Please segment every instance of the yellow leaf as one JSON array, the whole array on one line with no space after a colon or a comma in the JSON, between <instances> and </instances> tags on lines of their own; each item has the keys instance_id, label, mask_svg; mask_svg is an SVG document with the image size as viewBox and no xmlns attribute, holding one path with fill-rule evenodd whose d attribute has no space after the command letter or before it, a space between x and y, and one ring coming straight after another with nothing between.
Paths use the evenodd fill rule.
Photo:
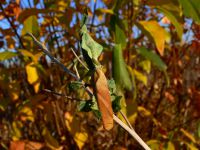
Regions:
<instances>
[{"instance_id":1,"label":"yellow leaf","mask_svg":"<svg viewBox=\"0 0 200 150\"><path fill-rule=\"evenodd\" d=\"M139 66L140 66L149 74L151 70L151 61L149 60L145 60L141 62L140 61Z\"/></svg>"},{"instance_id":2,"label":"yellow leaf","mask_svg":"<svg viewBox=\"0 0 200 150\"><path fill-rule=\"evenodd\" d=\"M154 139L147 141L147 145L153 150L160 150L160 141L156 140L152 140Z\"/></svg>"},{"instance_id":3,"label":"yellow leaf","mask_svg":"<svg viewBox=\"0 0 200 150\"><path fill-rule=\"evenodd\" d=\"M36 67L35 67L33 62L31 63L25 66L27 67L25 68L26 70L28 81L30 84L34 86L34 89L36 93L39 91L40 82L38 74Z\"/></svg>"},{"instance_id":4,"label":"yellow leaf","mask_svg":"<svg viewBox=\"0 0 200 150\"><path fill-rule=\"evenodd\" d=\"M21 122L19 121L15 121L13 122L12 123L12 131L13 129L12 135L13 133L12 139L15 141L20 139L22 135L21 132L21 127L23 126Z\"/></svg>"},{"instance_id":5,"label":"yellow leaf","mask_svg":"<svg viewBox=\"0 0 200 150\"><path fill-rule=\"evenodd\" d=\"M141 29L148 37L154 41L159 53L160 53L161 56L163 56L164 52L165 41L169 41L170 37L168 32L163 28L159 25L157 21L153 21L153 20L151 21L141 21L138 23L138 27L141 28Z\"/></svg>"},{"instance_id":6,"label":"yellow leaf","mask_svg":"<svg viewBox=\"0 0 200 150\"><path fill-rule=\"evenodd\" d=\"M140 72L134 69L133 68L133 72L136 78L137 79L142 82L146 87L147 85L147 76L146 76Z\"/></svg>"},{"instance_id":7,"label":"yellow leaf","mask_svg":"<svg viewBox=\"0 0 200 150\"><path fill-rule=\"evenodd\" d=\"M75 140L79 148L79 149L83 149L82 148L87 140L88 138L88 134L85 132L76 132L75 137L74 135L74 140Z\"/></svg>"},{"instance_id":8,"label":"yellow leaf","mask_svg":"<svg viewBox=\"0 0 200 150\"><path fill-rule=\"evenodd\" d=\"M182 128L179 130L188 138L194 143L196 143L196 141L193 135L187 131Z\"/></svg>"},{"instance_id":9,"label":"yellow leaf","mask_svg":"<svg viewBox=\"0 0 200 150\"><path fill-rule=\"evenodd\" d=\"M173 143L169 141L167 144L167 148L166 146L165 150L175 150L175 147Z\"/></svg>"},{"instance_id":10,"label":"yellow leaf","mask_svg":"<svg viewBox=\"0 0 200 150\"><path fill-rule=\"evenodd\" d=\"M31 57L31 59L35 62L33 63L38 63L38 59L43 55L43 52L39 52L35 54L34 54L27 50L23 49L19 49L19 50L24 56Z\"/></svg>"},{"instance_id":11,"label":"yellow leaf","mask_svg":"<svg viewBox=\"0 0 200 150\"><path fill-rule=\"evenodd\" d=\"M144 115L145 116L151 116L151 112L145 108L141 106L138 106L138 111Z\"/></svg>"},{"instance_id":12,"label":"yellow leaf","mask_svg":"<svg viewBox=\"0 0 200 150\"><path fill-rule=\"evenodd\" d=\"M72 135L79 148L79 149L83 149L82 148L87 140L88 138L88 134L84 128L83 127L80 120L77 118L72 116L70 113L66 112L65 115L65 120L66 118L65 122L68 129Z\"/></svg>"},{"instance_id":13,"label":"yellow leaf","mask_svg":"<svg viewBox=\"0 0 200 150\"><path fill-rule=\"evenodd\" d=\"M34 116L32 111L31 108L27 107L23 107L20 111L20 115L22 116L20 116L22 121L24 121L28 120L32 122L34 121Z\"/></svg>"}]
</instances>

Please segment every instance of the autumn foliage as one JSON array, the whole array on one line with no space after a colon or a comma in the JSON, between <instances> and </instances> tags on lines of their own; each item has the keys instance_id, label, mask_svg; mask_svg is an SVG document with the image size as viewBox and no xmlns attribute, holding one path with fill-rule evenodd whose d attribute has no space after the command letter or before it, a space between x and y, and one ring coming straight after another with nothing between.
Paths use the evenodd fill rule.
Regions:
<instances>
[{"instance_id":1,"label":"autumn foliage","mask_svg":"<svg viewBox=\"0 0 200 150\"><path fill-rule=\"evenodd\" d=\"M196 150L200 149L200 43L200 0L77 0L0 0L0 149L21 150L46 149L55 149L59 150L66 149L111 149L115 150L122 149L143 149L119 124L113 122L113 113L127 124L126 117L135 130L152 150ZM36 39L60 62L75 76L68 73L41 50L41 48L27 33L33 34Z\"/></svg>"}]
</instances>

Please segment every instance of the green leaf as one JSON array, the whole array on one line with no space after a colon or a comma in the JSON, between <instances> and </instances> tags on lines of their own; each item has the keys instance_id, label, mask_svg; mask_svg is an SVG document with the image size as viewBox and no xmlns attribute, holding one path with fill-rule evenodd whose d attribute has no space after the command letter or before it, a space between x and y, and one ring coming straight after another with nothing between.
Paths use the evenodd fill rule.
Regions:
<instances>
[{"instance_id":1,"label":"green leaf","mask_svg":"<svg viewBox=\"0 0 200 150\"><path fill-rule=\"evenodd\" d=\"M129 73L126 67L126 65L123 57L121 44L116 44L113 51L113 76L115 81L118 88L122 89L126 88L124 89L131 90L132 88L132 83L130 78Z\"/></svg>"},{"instance_id":2,"label":"green leaf","mask_svg":"<svg viewBox=\"0 0 200 150\"><path fill-rule=\"evenodd\" d=\"M165 41L169 41L170 37L168 32L163 28L159 25L157 21L140 21L137 25L142 31L145 34L154 42L161 56L163 56L164 52Z\"/></svg>"},{"instance_id":3,"label":"green leaf","mask_svg":"<svg viewBox=\"0 0 200 150\"><path fill-rule=\"evenodd\" d=\"M126 42L127 44L126 40L126 36L123 30L116 24L115 25L115 39L116 37L115 42L117 44L121 44L123 50L126 46Z\"/></svg>"},{"instance_id":4,"label":"green leaf","mask_svg":"<svg viewBox=\"0 0 200 150\"><path fill-rule=\"evenodd\" d=\"M182 25L178 22L178 18L176 18L176 16L171 12L163 8L158 6L157 9L163 13L172 23L175 27L178 35L180 39L182 39L183 29Z\"/></svg>"},{"instance_id":5,"label":"green leaf","mask_svg":"<svg viewBox=\"0 0 200 150\"><path fill-rule=\"evenodd\" d=\"M157 54L152 52L152 51L147 50L146 48L142 47L143 48L139 48L137 51L138 53L144 57L149 60L157 67L162 71L166 71L167 67L166 65L162 60Z\"/></svg>"},{"instance_id":6,"label":"green leaf","mask_svg":"<svg viewBox=\"0 0 200 150\"><path fill-rule=\"evenodd\" d=\"M24 24L22 31L22 35L24 35L28 33L32 33L33 34L37 37L39 36L39 28L38 21L36 16L31 16L29 17L24 21L23 26Z\"/></svg>"},{"instance_id":7,"label":"green leaf","mask_svg":"<svg viewBox=\"0 0 200 150\"><path fill-rule=\"evenodd\" d=\"M109 88L111 94L116 93L116 85L114 80L113 79L109 79L111 80L108 80L108 84Z\"/></svg>"},{"instance_id":8,"label":"green leaf","mask_svg":"<svg viewBox=\"0 0 200 150\"><path fill-rule=\"evenodd\" d=\"M83 84L81 82L77 81L71 81L69 84L69 89L73 90L77 90L81 88L82 86L83 88Z\"/></svg>"},{"instance_id":9,"label":"green leaf","mask_svg":"<svg viewBox=\"0 0 200 150\"><path fill-rule=\"evenodd\" d=\"M121 100L122 96L112 95L113 98L114 96L114 98L112 102L112 106L114 113L116 113L121 110Z\"/></svg>"},{"instance_id":10,"label":"green leaf","mask_svg":"<svg viewBox=\"0 0 200 150\"><path fill-rule=\"evenodd\" d=\"M139 67L140 65L143 69L144 70L149 74L151 70L151 61L149 60L143 60L145 61L141 61L139 64Z\"/></svg>"},{"instance_id":11,"label":"green leaf","mask_svg":"<svg viewBox=\"0 0 200 150\"><path fill-rule=\"evenodd\" d=\"M87 53L90 58L95 60L98 61L98 57L99 57L103 49L103 47L95 41L93 39L89 34L90 33L85 32L87 33L83 32L81 39L81 45L82 49L84 49Z\"/></svg>"},{"instance_id":12,"label":"green leaf","mask_svg":"<svg viewBox=\"0 0 200 150\"><path fill-rule=\"evenodd\" d=\"M198 23L200 23L200 15L199 10L200 12L200 7L199 3L200 5L200 0L191 0L193 1L189 0L179 0L179 2L182 6L184 15L187 17L191 17L195 21Z\"/></svg>"},{"instance_id":13,"label":"green leaf","mask_svg":"<svg viewBox=\"0 0 200 150\"><path fill-rule=\"evenodd\" d=\"M17 56L17 53L13 52L5 51L4 52L0 52L0 61L2 61L13 58L13 57Z\"/></svg>"},{"instance_id":14,"label":"green leaf","mask_svg":"<svg viewBox=\"0 0 200 150\"><path fill-rule=\"evenodd\" d=\"M92 100L83 101L85 100L81 101L80 102L78 106L78 109L79 111L88 112L92 110L91 108L93 103Z\"/></svg>"},{"instance_id":15,"label":"green leaf","mask_svg":"<svg viewBox=\"0 0 200 150\"><path fill-rule=\"evenodd\" d=\"M133 68L133 72L136 78L137 79L142 82L146 87L147 85L147 76L146 76L140 72L134 69Z\"/></svg>"}]
</instances>

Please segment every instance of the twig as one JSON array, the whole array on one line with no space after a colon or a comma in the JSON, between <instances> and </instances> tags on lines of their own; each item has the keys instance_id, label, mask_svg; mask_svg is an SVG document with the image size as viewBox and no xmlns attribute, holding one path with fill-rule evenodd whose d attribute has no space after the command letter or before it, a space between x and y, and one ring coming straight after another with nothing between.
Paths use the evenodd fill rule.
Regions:
<instances>
[{"instance_id":1,"label":"twig","mask_svg":"<svg viewBox=\"0 0 200 150\"><path fill-rule=\"evenodd\" d=\"M22 48L25 48L25 46L24 46L22 41L14 25L7 14L6 14L4 9L1 3L0 2L0 7L1 9L3 14L9 23L13 30L18 39L20 44L21 44Z\"/></svg>"},{"instance_id":2,"label":"twig","mask_svg":"<svg viewBox=\"0 0 200 150\"><path fill-rule=\"evenodd\" d=\"M80 80L73 72L68 69L57 59L52 56L51 53L47 50L46 46L39 42L31 33L27 33L28 35L32 37L33 41L38 45L43 52L51 58L51 60L52 60L56 63L68 74L69 74L77 80Z\"/></svg>"},{"instance_id":3,"label":"twig","mask_svg":"<svg viewBox=\"0 0 200 150\"><path fill-rule=\"evenodd\" d=\"M75 52L71 47L70 49L73 53L77 59L83 66L86 70L89 70L87 66L83 63Z\"/></svg>"},{"instance_id":4,"label":"twig","mask_svg":"<svg viewBox=\"0 0 200 150\"><path fill-rule=\"evenodd\" d=\"M114 115L113 114L113 118L115 121L116 122L122 127L131 135L133 136L131 137L134 137L136 141L138 141L142 147L146 150L151 150L148 146L139 136L135 131L135 130L130 129L127 125L122 122L119 118Z\"/></svg>"},{"instance_id":5,"label":"twig","mask_svg":"<svg viewBox=\"0 0 200 150\"><path fill-rule=\"evenodd\" d=\"M134 130L132 126L127 118L124 113L120 110L121 111L119 111L122 116L125 120L131 129Z\"/></svg>"},{"instance_id":6,"label":"twig","mask_svg":"<svg viewBox=\"0 0 200 150\"><path fill-rule=\"evenodd\" d=\"M28 35L32 37L34 41L42 50L45 54L46 54L55 62L67 73L69 74L77 80L81 82L84 85L85 85L84 81L80 79L73 73L69 70L58 60L51 55L51 54L44 45L39 42L32 34L28 33ZM112 113L114 121L117 123L123 128L137 141L138 141L139 144L146 150L151 150L148 146L138 135L135 131L131 129L116 116L113 114ZM90 96L94 96L94 95L90 88L84 86L85 90L87 91L87 92ZM106 104L103 105L107 106Z\"/></svg>"},{"instance_id":7,"label":"twig","mask_svg":"<svg viewBox=\"0 0 200 150\"><path fill-rule=\"evenodd\" d=\"M43 89L44 92L48 93L59 96L66 98L70 100L83 101L81 99L73 98L69 96L59 93L58 93L54 91L52 91L48 89Z\"/></svg>"},{"instance_id":8,"label":"twig","mask_svg":"<svg viewBox=\"0 0 200 150\"><path fill-rule=\"evenodd\" d=\"M74 69L78 78L80 79L80 76L78 71L76 65L74 65Z\"/></svg>"}]
</instances>

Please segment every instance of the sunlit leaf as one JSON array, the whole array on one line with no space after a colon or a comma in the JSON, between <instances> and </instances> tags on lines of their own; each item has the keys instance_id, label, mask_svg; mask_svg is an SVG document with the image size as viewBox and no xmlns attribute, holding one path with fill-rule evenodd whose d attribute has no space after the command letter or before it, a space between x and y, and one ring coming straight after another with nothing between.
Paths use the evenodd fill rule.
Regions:
<instances>
[{"instance_id":1,"label":"sunlit leaf","mask_svg":"<svg viewBox=\"0 0 200 150\"><path fill-rule=\"evenodd\" d=\"M4 61L5 60L10 59L17 56L17 53L13 52L5 51L4 52L0 52L0 61Z\"/></svg>"},{"instance_id":2,"label":"sunlit leaf","mask_svg":"<svg viewBox=\"0 0 200 150\"><path fill-rule=\"evenodd\" d=\"M147 60L143 60L145 61L141 61L139 64L139 66L140 66L149 74L151 70L151 61Z\"/></svg>"},{"instance_id":3,"label":"sunlit leaf","mask_svg":"<svg viewBox=\"0 0 200 150\"><path fill-rule=\"evenodd\" d=\"M165 41L169 41L169 33L163 28L159 25L157 21L140 21L137 25L142 31L143 32L152 40L153 40L161 56L163 56L164 53Z\"/></svg>"},{"instance_id":4,"label":"sunlit leaf","mask_svg":"<svg viewBox=\"0 0 200 150\"><path fill-rule=\"evenodd\" d=\"M146 48L142 47L143 48L139 48L137 51L138 53L144 57L149 60L157 67L158 67L158 69L162 70L160 71L165 71L167 68L166 64L162 61L162 60L157 54L152 52L152 51L147 50Z\"/></svg>"},{"instance_id":5,"label":"sunlit leaf","mask_svg":"<svg viewBox=\"0 0 200 150\"><path fill-rule=\"evenodd\" d=\"M160 150L160 143L161 145L160 141L156 140L152 140L154 139L147 141L147 145L153 150Z\"/></svg>"},{"instance_id":6,"label":"sunlit leaf","mask_svg":"<svg viewBox=\"0 0 200 150\"><path fill-rule=\"evenodd\" d=\"M39 52L35 54L34 54L30 51L23 49L19 49L19 50L22 54L23 55L27 57L29 57L35 62L33 63L38 63L39 58L43 55L43 52Z\"/></svg>"},{"instance_id":7,"label":"sunlit leaf","mask_svg":"<svg viewBox=\"0 0 200 150\"><path fill-rule=\"evenodd\" d=\"M12 122L12 132L13 130L12 135L12 139L15 140L19 140L22 136L22 134L21 129L23 125L22 124L20 121L16 121Z\"/></svg>"},{"instance_id":8,"label":"sunlit leaf","mask_svg":"<svg viewBox=\"0 0 200 150\"><path fill-rule=\"evenodd\" d=\"M35 93L36 92L40 91L39 90L40 82L40 80L36 66L35 67L34 63L29 63L31 64L26 65L25 70L26 68L27 78L29 83L34 86Z\"/></svg>"},{"instance_id":9,"label":"sunlit leaf","mask_svg":"<svg viewBox=\"0 0 200 150\"><path fill-rule=\"evenodd\" d=\"M115 81L118 88L122 89L126 88L124 89L131 90L132 88L132 83L130 78L129 73L127 70L125 62L123 57L121 44L116 44L113 51L113 77Z\"/></svg>"},{"instance_id":10,"label":"sunlit leaf","mask_svg":"<svg viewBox=\"0 0 200 150\"><path fill-rule=\"evenodd\" d=\"M104 128L107 130L109 130L113 128L113 113L111 101L111 97L110 95L108 86L106 77L105 76L101 69L102 68L97 68L94 75L95 85L95 93L99 108L102 115L102 119Z\"/></svg>"},{"instance_id":11,"label":"sunlit leaf","mask_svg":"<svg viewBox=\"0 0 200 150\"><path fill-rule=\"evenodd\" d=\"M103 49L103 47L95 41L93 39L89 34L90 33L83 33L81 41L81 45L82 49L86 51L89 57L92 59L98 60L98 58L100 55Z\"/></svg>"},{"instance_id":12,"label":"sunlit leaf","mask_svg":"<svg viewBox=\"0 0 200 150\"><path fill-rule=\"evenodd\" d=\"M133 72L136 78L137 79L143 83L143 84L147 86L147 76L143 74L135 69L134 68Z\"/></svg>"},{"instance_id":13,"label":"sunlit leaf","mask_svg":"<svg viewBox=\"0 0 200 150\"><path fill-rule=\"evenodd\" d=\"M23 26L24 24L22 31L22 35L24 35L28 33L32 33L33 34L37 37L39 36L39 28L38 21L36 16L31 16L29 17L24 21Z\"/></svg>"},{"instance_id":14,"label":"sunlit leaf","mask_svg":"<svg viewBox=\"0 0 200 150\"><path fill-rule=\"evenodd\" d=\"M79 149L83 149L82 148L86 142L88 138L88 134L84 128L83 127L80 120L77 118L73 116L71 115L73 114L71 114L67 112L66 114L65 112L65 120L66 118L65 122L68 129L72 135L79 148Z\"/></svg>"},{"instance_id":15,"label":"sunlit leaf","mask_svg":"<svg viewBox=\"0 0 200 150\"><path fill-rule=\"evenodd\" d=\"M160 10L166 17L167 15L167 17L172 23L175 27L178 35L180 39L182 39L183 29L183 25L182 27L181 23L179 23L175 15L171 13L171 12L167 10L162 8L163 7L157 7L159 11Z\"/></svg>"},{"instance_id":16,"label":"sunlit leaf","mask_svg":"<svg viewBox=\"0 0 200 150\"><path fill-rule=\"evenodd\" d=\"M82 149L82 148L86 142L88 138L88 134L85 132L76 132L74 136L74 140L75 140L79 148Z\"/></svg>"},{"instance_id":17,"label":"sunlit leaf","mask_svg":"<svg viewBox=\"0 0 200 150\"><path fill-rule=\"evenodd\" d=\"M24 121L28 121L26 120L33 122L34 120L34 116L32 111L30 107L23 107L20 111L19 113L20 115L21 120Z\"/></svg>"}]
</instances>

